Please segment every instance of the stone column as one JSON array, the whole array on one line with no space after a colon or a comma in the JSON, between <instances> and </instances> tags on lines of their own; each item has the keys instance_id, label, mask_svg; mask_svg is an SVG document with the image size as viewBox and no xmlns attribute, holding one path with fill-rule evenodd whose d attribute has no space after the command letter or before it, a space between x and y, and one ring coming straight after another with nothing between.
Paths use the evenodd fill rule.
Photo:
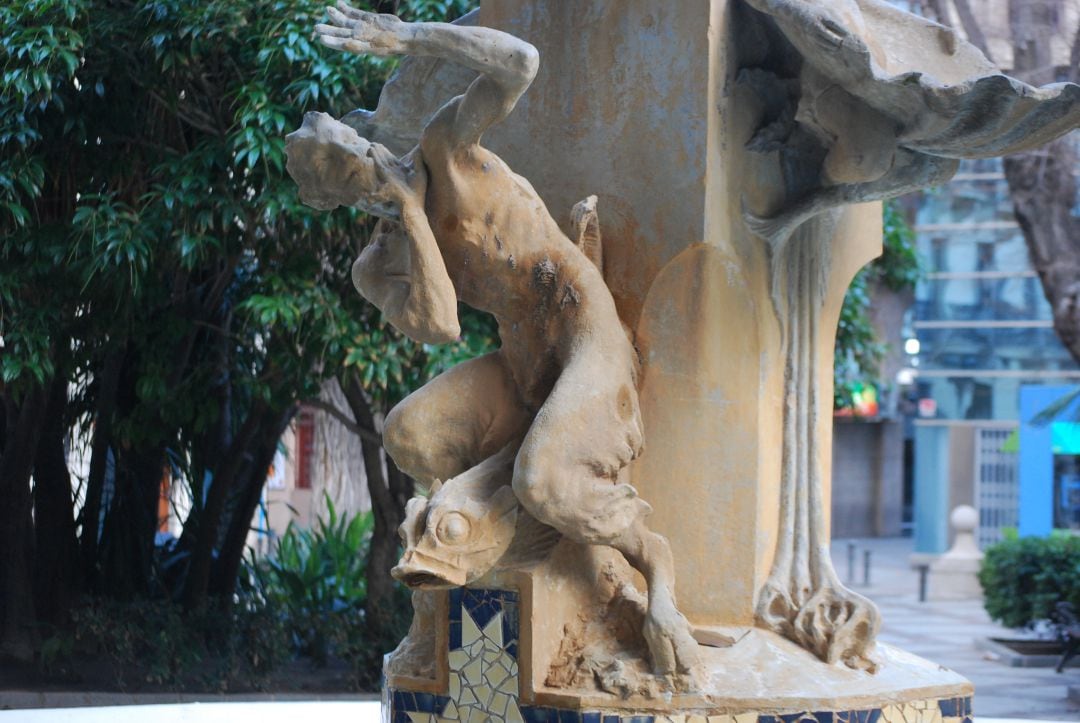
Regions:
<instances>
[{"instance_id":1,"label":"stone column","mask_svg":"<svg viewBox=\"0 0 1080 723\"><path fill-rule=\"evenodd\" d=\"M486 143L535 186L557 219L588 194L596 194L604 243L605 275L624 321L634 330L643 361L642 400L647 449L633 469L633 483L655 510L649 524L671 540L676 561L679 605L697 626L752 624L757 593L769 574L779 520L784 395L785 341L779 318L796 311L784 297L778 310L772 270L764 242L747 231L740 212L744 198L754 208L777 207L784 186L776 156L750 153L744 146L759 125L763 110L760 98L737 81L738 70L759 60L747 55L752 42L735 43L735 28L744 33L754 24L738 21L746 6L721 0L535 2L531 0L484 0L478 23L514 33L537 46L542 59L539 75L508 121L493 130ZM836 323L845 290L856 271L880 252L880 207L870 204L846 211L815 267L819 314L805 364L823 407L815 412L812 456L823 480L830 479L832 360Z\"/></svg>"}]
</instances>

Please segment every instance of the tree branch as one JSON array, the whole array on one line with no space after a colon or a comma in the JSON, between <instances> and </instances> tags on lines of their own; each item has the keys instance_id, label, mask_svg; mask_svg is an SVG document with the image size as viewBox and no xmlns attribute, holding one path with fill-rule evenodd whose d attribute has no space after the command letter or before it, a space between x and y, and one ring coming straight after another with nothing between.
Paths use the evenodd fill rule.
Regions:
<instances>
[{"instance_id":1,"label":"tree branch","mask_svg":"<svg viewBox=\"0 0 1080 723\"><path fill-rule=\"evenodd\" d=\"M986 37L974 13L968 0L953 0L961 25L968 40L980 50L989 59L993 62L994 60L988 46ZM947 23L947 17L942 17L941 22Z\"/></svg>"},{"instance_id":2,"label":"tree branch","mask_svg":"<svg viewBox=\"0 0 1080 723\"><path fill-rule=\"evenodd\" d=\"M305 400L304 404L318 409L327 413L351 432L377 445L382 445L382 437L378 433L371 429L366 428L358 424L351 419L341 410L334 405L320 398Z\"/></svg>"}]
</instances>

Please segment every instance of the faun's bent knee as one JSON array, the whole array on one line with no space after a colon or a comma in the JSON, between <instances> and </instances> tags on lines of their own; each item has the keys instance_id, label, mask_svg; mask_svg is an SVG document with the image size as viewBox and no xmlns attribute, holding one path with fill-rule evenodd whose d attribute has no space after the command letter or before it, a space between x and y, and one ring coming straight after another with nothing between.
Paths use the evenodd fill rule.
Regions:
<instances>
[{"instance_id":1,"label":"faun's bent knee","mask_svg":"<svg viewBox=\"0 0 1080 723\"><path fill-rule=\"evenodd\" d=\"M384 449L397 466L406 473L424 483L430 483L428 466L425 462L426 453L421 443L422 437L421 431L418 427L415 416L409 413L409 404L399 402L387 415L384 422L382 439Z\"/></svg>"}]
</instances>

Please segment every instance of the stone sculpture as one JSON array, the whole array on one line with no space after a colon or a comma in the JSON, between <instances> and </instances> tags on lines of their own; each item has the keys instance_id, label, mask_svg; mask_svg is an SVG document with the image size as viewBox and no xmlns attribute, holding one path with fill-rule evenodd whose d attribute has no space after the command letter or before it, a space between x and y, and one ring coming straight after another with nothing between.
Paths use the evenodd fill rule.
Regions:
<instances>
[{"instance_id":1,"label":"stone sculpture","mask_svg":"<svg viewBox=\"0 0 1080 723\"><path fill-rule=\"evenodd\" d=\"M638 359L596 263L599 239L594 207L587 202L574 216L585 251L563 233L531 186L479 143L485 131L508 115L537 72L538 54L531 45L497 30L430 23L406 24L395 17L360 11L342 2L329 10L332 23L315 27L320 40L329 47L363 54L435 56L479 72L464 94L450 100L428 121L414 150L400 158L325 114L307 114L302 128L288 137L288 167L305 202L324 210L342 205L364 208L382 219L353 268L354 285L402 332L426 344L452 341L459 333L456 311L458 300L496 316L503 345L497 352L463 363L424 386L392 410L384 425L384 445L398 466L431 491L430 499L413 499L403 531L407 550L394 574L412 588L436 589L466 584L488 572L503 557L515 535L533 555L552 538L545 526L578 543L613 547L646 578L649 595L642 631L656 673L683 687L697 660L697 645L675 604L672 556L666 540L645 526L650 509L627 481L628 464L639 455L644 441L637 395Z\"/></svg>"},{"instance_id":2,"label":"stone sculpture","mask_svg":"<svg viewBox=\"0 0 1080 723\"><path fill-rule=\"evenodd\" d=\"M747 144L755 152L780 152L784 165L785 200L767 217L744 211L749 227L769 244L774 305L786 337L786 398L780 536L772 572L758 599L758 622L800 643L826 660L874 670L871 652L881 619L871 602L841 585L829 557L821 469L815 458L814 435L807 425L821 413L818 388L808 381L815 375L814 338L820 333L821 285L830 268L827 246L839 208L846 204L881 200L947 181L957 170L959 159L997 156L1038 146L1077 126L1080 86L1064 83L1037 89L999 73L977 48L957 37L952 30L901 11L881 0L746 0L749 5L766 16L767 30L780 33L772 63L784 58L794 71L788 76L761 68L745 68L740 75L770 106L764 123Z\"/></svg>"},{"instance_id":3,"label":"stone sculpture","mask_svg":"<svg viewBox=\"0 0 1080 723\"><path fill-rule=\"evenodd\" d=\"M1001 75L956 33L873 0L574 0L488 0L454 25L404 23L339 5L317 32L325 45L352 52L405 56L373 111L356 110L340 120L312 113L288 142L289 168L308 204L361 207L383 218L353 269L357 288L406 334L433 344L456 336L458 300L496 315L504 348L451 370L403 402L385 420L386 449L429 493L410 502L401 532L405 551L393 574L414 589L414 627L388 661L384 704L391 721L631 721L707 717L713 722L797 720L970 723L972 685L956 674L875 641L881 617L872 603L841 585L828 557L828 504L833 332L846 287L857 269L880 251L880 208L860 204L946 180L960 158L993 156L1041 143L1078 125L1080 100L1076 85L1031 88ZM573 208L563 229L547 211Z\"/></svg>"}]
</instances>

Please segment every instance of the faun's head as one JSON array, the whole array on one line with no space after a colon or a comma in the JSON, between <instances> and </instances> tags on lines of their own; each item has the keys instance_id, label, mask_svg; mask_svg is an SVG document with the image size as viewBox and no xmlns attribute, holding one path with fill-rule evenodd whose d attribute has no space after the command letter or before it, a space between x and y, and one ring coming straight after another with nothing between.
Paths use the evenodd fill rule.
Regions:
<instances>
[{"instance_id":1,"label":"faun's head","mask_svg":"<svg viewBox=\"0 0 1080 723\"><path fill-rule=\"evenodd\" d=\"M322 112L310 112L305 114L301 127L286 137L287 171L298 184L301 202L321 210L331 210L339 206L359 207L379 215L394 216L396 211L381 192L378 163L390 153L363 138L351 127Z\"/></svg>"}]
</instances>

